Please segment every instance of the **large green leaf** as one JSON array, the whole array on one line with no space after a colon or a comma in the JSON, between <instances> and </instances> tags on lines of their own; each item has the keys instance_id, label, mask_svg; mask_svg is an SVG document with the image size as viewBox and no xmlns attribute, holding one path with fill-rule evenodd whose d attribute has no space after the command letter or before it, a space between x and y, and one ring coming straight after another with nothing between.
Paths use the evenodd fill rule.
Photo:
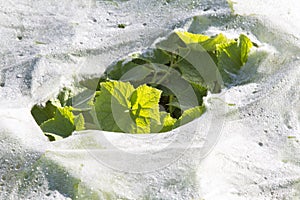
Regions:
<instances>
[{"instance_id":1,"label":"large green leaf","mask_svg":"<svg viewBox=\"0 0 300 200\"><path fill-rule=\"evenodd\" d=\"M207 84L211 79L218 80L212 75L214 75L213 71L206 73L213 69L211 66L205 65L198 64L206 61L205 57L198 59L196 58L203 56L203 50L207 51L207 53L218 67L218 69L221 75L223 80L226 84L231 83L233 79L239 72L239 71L246 62L251 48L253 45L249 38L242 34L239 36L238 40L229 39L221 33L215 36L211 37L199 34L194 34L186 32L181 32L177 31L176 33L181 40L186 44L186 50L183 48L182 52L187 51L185 53L181 53L181 55L186 54L182 57L192 64L191 66L199 72L204 79L203 83ZM188 65L184 68L180 67L181 72L184 72L183 75L187 80L191 80L195 79L193 75L192 71L195 71ZM210 90L213 91L212 87L213 88L220 88L221 84L220 85L217 80L217 85L210 84ZM220 92L217 89L216 92Z\"/></svg>"},{"instance_id":2,"label":"large green leaf","mask_svg":"<svg viewBox=\"0 0 300 200\"><path fill-rule=\"evenodd\" d=\"M228 42L235 41L229 39L221 33L215 36L211 37L205 35L199 34L193 34L193 33L177 31L176 33L183 42L185 42L186 45L199 44L203 47L202 48L209 52L210 51L214 51L216 50L218 45L223 44L230 43Z\"/></svg>"},{"instance_id":3,"label":"large green leaf","mask_svg":"<svg viewBox=\"0 0 300 200\"><path fill-rule=\"evenodd\" d=\"M120 80L123 75L132 69L138 66L148 63L148 61L138 57L137 58L125 59L119 61L109 66L105 72L106 76L110 79L115 80ZM139 56L138 54L137 56Z\"/></svg>"},{"instance_id":4,"label":"large green leaf","mask_svg":"<svg viewBox=\"0 0 300 200\"><path fill-rule=\"evenodd\" d=\"M241 52L241 56L240 58L243 65L247 62L249 53L250 53L250 50L253 46L253 44L250 39L246 36L242 34L239 37L239 41L238 39L239 45L238 45L239 47Z\"/></svg>"},{"instance_id":5,"label":"large green leaf","mask_svg":"<svg viewBox=\"0 0 300 200\"><path fill-rule=\"evenodd\" d=\"M97 113L97 117L102 130L119 132L138 133L145 133L156 132L160 130L158 127L163 123L170 124L170 119L165 119L161 120L161 114L159 110L159 102L162 91L145 85L142 85L135 89L129 82L112 81L101 83L101 90L97 94L95 98L95 108Z\"/></svg>"},{"instance_id":6,"label":"large green leaf","mask_svg":"<svg viewBox=\"0 0 300 200\"><path fill-rule=\"evenodd\" d=\"M150 87L146 85L142 85L137 88L134 92L131 97L131 101L132 105L131 112L132 117L135 123L135 130L132 131L135 133L150 133L151 131L151 127L156 124L160 124L159 102L160 97L161 95L161 91L157 89Z\"/></svg>"},{"instance_id":7,"label":"large green leaf","mask_svg":"<svg viewBox=\"0 0 300 200\"><path fill-rule=\"evenodd\" d=\"M33 116L38 125L40 125L44 122L54 117L55 116L56 106L53 105L51 101L48 101L45 106L37 105L36 105L32 108L31 113Z\"/></svg>"},{"instance_id":8,"label":"large green leaf","mask_svg":"<svg viewBox=\"0 0 300 200\"><path fill-rule=\"evenodd\" d=\"M74 124L74 116L72 112L71 111L72 109L73 108L65 106L67 107L58 107L55 113L55 114L54 118L52 118L42 123L40 127L45 132L52 133L58 135L62 137L66 137L71 135L72 133L76 128L76 127Z\"/></svg>"},{"instance_id":9,"label":"large green leaf","mask_svg":"<svg viewBox=\"0 0 300 200\"><path fill-rule=\"evenodd\" d=\"M74 108L70 106L66 106L67 102L71 102L69 94L71 94L71 90L63 90L58 97L60 99L53 99L47 102L45 106L34 106L31 111L35 119L45 133L45 134L51 141L67 137L72 134L73 130L85 130L85 123L83 115L80 112L76 117L73 113ZM68 95L64 95L67 91ZM64 107L60 106L64 104Z\"/></svg>"},{"instance_id":10,"label":"large green leaf","mask_svg":"<svg viewBox=\"0 0 300 200\"><path fill-rule=\"evenodd\" d=\"M97 117L99 122L100 127L102 130L118 132L124 132L129 131L134 128L129 126L131 125L130 121L129 110L131 109L131 105L130 98L134 91L134 87L130 83L126 82L110 81L112 82L104 82L100 83L100 91L96 93L94 106L97 113Z\"/></svg>"},{"instance_id":11,"label":"large green leaf","mask_svg":"<svg viewBox=\"0 0 300 200\"><path fill-rule=\"evenodd\" d=\"M174 55L173 55L169 52L165 51L161 49L149 49L149 50L140 55L139 58L144 60L148 62L149 63L165 64L169 64L172 59L174 59Z\"/></svg>"},{"instance_id":12,"label":"large green leaf","mask_svg":"<svg viewBox=\"0 0 300 200\"><path fill-rule=\"evenodd\" d=\"M125 82L129 82L133 85L137 87L146 83L150 83L154 81L155 82L156 77L159 78L163 72L164 74L166 70L163 69L165 68L160 67L155 64L151 63L147 64L144 64L131 69L124 74L122 76L120 80L121 81Z\"/></svg>"},{"instance_id":13,"label":"large green leaf","mask_svg":"<svg viewBox=\"0 0 300 200\"><path fill-rule=\"evenodd\" d=\"M218 56L218 64L219 68L223 69L228 72L231 73L237 74L238 72L241 68L246 62L247 61L250 50L253 45L249 38L248 37L244 35L240 35L238 41L231 41L230 43L218 45L217 49L218 53L217 58Z\"/></svg>"},{"instance_id":14,"label":"large green leaf","mask_svg":"<svg viewBox=\"0 0 300 200\"><path fill-rule=\"evenodd\" d=\"M226 36L221 35L211 38L207 36L185 32L175 32L170 35L166 40L161 42L157 44L157 47L173 53L179 56L175 63L170 66L181 72L183 78L190 82L198 83L208 88L213 92L219 92L219 90L215 91L214 88L220 88L223 84L222 79L217 67L216 62L216 57L215 52L211 52L205 49L206 48L210 50L215 50L218 43L227 41ZM216 84L219 87L215 87Z\"/></svg>"},{"instance_id":15,"label":"large green leaf","mask_svg":"<svg viewBox=\"0 0 300 200\"><path fill-rule=\"evenodd\" d=\"M184 79L190 83L193 82L193 83L204 84L204 82L205 82L200 73L193 65L186 60L185 59L181 59L178 63L174 64L174 66L181 74L183 79Z\"/></svg>"}]
</instances>

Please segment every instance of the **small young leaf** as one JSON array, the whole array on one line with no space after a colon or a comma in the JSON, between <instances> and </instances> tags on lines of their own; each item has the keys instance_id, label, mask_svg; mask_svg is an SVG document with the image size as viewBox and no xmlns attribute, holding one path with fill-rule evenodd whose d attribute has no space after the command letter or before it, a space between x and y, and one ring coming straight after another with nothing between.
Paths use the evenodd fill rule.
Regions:
<instances>
[{"instance_id":1,"label":"small young leaf","mask_svg":"<svg viewBox=\"0 0 300 200\"><path fill-rule=\"evenodd\" d=\"M61 107L67 106L71 106L72 104L72 100L73 94L71 90L67 88L63 88L61 92L58 94L57 99L59 100Z\"/></svg>"},{"instance_id":2,"label":"small young leaf","mask_svg":"<svg viewBox=\"0 0 300 200\"><path fill-rule=\"evenodd\" d=\"M183 42L187 44L196 43L198 43L206 41L211 38L208 36L203 35L199 34L193 34L193 33L177 31L176 33Z\"/></svg>"},{"instance_id":3,"label":"small young leaf","mask_svg":"<svg viewBox=\"0 0 300 200\"><path fill-rule=\"evenodd\" d=\"M163 126L161 130L159 131L162 132L166 132L172 130L174 128L174 124L175 124L177 120L175 118L171 117L172 116L168 113L164 112L160 112L161 116L161 122Z\"/></svg>"},{"instance_id":4,"label":"small young leaf","mask_svg":"<svg viewBox=\"0 0 300 200\"><path fill-rule=\"evenodd\" d=\"M201 42L200 43L205 50L209 52L211 52L217 50L218 45L230 43L231 42L235 40L231 40L226 37L221 33L217 35L208 39L208 40Z\"/></svg>"},{"instance_id":5,"label":"small young leaf","mask_svg":"<svg viewBox=\"0 0 300 200\"><path fill-rule=\"evenodd\" d=\"M75 116L74 120L75 130L80 131L80 130L84 130L85 128L85 123L84 118L81 112L79 115Z\"/></svg>"},{"instance_id":6,"label":"small young leaf","mask_svg":"<svg viewBox=\"0 0 300 200\"><path fill-rule=\"evenodd\" d=\"M218 45L226 43L228 43L233 40L230 40L225 36L221 33L213 37L210 37L205 35L189 33L190 32L181 32L177 31L176 33L180 38L180 39L188 45L197 43L201 45L203 49L204 49L209 52L211 51L215 51L216 50Z\"/></svg>"},{"instance_id":7,"label":"small young leaf","mask_svg":"<svg viewBox=\"0 0 300 200\"><path fill-rule=\"evenodd\" d=\"M246 36L242 34L241 34L238 41L239 41L239 46L241 50L241 58L240 58L243 66L247 61L248 59L248 55L250 52L250 50L253 46L253 44L250 39Z\"/></svg>"}]
</instances>

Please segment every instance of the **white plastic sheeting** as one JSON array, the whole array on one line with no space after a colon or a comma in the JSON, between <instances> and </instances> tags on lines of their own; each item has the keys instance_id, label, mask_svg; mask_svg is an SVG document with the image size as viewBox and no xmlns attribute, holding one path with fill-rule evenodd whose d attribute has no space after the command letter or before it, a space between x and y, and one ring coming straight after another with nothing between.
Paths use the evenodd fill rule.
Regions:
<instances>
[{"instance_id":1,"label":"white plastic sheeting","mask_svg":"<svg viewBox=\"0 0 300 200\"><path fill-rule=\"evenodd\" d=\"M272 6L286 14L284 18L276 22L276 14L263 13L261 9L255 9L252 14L244 1L234 4L234 10L243 16L230 15L230 9L225 1L183 1L179 0L163 1L84 1L10 1L2 2L0 10L1 55L0 90L0 142L1 146L0 183L0 198L9 199L185 199L298 199L300 195L300 145L299 141L300 117L300 88L299 27L294 26L296 30L289 30L286 11L297 20L296 5L277 7L280 3L267 5L259 2L250 5L254 8ZM226 89L220 94L208 96L205 100L207 112L195 121L168 133L138 136L97 131L83 131L63 140L50 143L34 121L30 113L31 106L53 97L64 86L71 86L74 81L99 76L111 62L130 53L143 50L152 45L157 38L165 36L176 28L183 28L195 32L210 34L222 32L227 35L234 36L245 33L260 46L250 58L239 78L239 85Z\"/></svg>"}]
</instances>

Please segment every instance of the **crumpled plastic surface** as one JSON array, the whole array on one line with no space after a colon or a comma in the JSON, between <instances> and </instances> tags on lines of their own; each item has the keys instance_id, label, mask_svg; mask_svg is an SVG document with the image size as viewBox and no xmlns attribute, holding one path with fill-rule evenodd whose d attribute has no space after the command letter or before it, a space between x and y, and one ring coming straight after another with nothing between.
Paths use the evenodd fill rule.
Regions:
<instances>
[{"instance_id":1,"label":"crumpled plastic surface","mask_svg":"<svg viewBox=\"0 0 300 200\"><path fill-rule=\"evenodd\" d=\"M300 79L299 38L293 32L282 30L265 16L258 15L242 16L231 15L226 1L108 1L74 1L5 1L0 9L1 55L0 64L0 144L1 148L0 183L0 198L7 199L297 199L300 195L300 168L299 164L300 154L299 132L300 126L300 96L299 91ZM49 143L30 114L30 109L34 104L44 102L55 95L64 86L71 86L74 81L100 76L110 63L133 52L140 51L149 47L159 38L163 37L176 28L181 28L194 32L212 34L221 32L233 36L243 33L249 34L250 38L259 45L260 50L250 57L247 65L241 74L239 85L226 89L220 94L208 96L205 101L208 111L198 119L184 126L167 133L138 136L97 131L86 131L74 133L71 137L55 142Z\"/></svg>"}]
</instances>

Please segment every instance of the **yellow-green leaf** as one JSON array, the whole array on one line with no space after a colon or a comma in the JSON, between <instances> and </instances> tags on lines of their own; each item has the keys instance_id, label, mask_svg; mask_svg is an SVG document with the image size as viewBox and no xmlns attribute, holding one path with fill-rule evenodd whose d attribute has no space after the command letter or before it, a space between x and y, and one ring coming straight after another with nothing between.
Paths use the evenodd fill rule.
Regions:
<instances>
[{"instance_id":1,"label":"yellow-green leaf","mask_svg":"<svg viewBox=\"0 0 300 200\"><path fill-rule=\"evenodd\" d=\"M44 132L51 133L55 134L59 136L64 137L70 136L75 129L76 128L74 124L74 116L72 112L71 113L72 108L67 106L62 108L58 107L55 113L55 114L54 118L52 118L42 123L40 127Z\"/></svg>"}]
</instances>

